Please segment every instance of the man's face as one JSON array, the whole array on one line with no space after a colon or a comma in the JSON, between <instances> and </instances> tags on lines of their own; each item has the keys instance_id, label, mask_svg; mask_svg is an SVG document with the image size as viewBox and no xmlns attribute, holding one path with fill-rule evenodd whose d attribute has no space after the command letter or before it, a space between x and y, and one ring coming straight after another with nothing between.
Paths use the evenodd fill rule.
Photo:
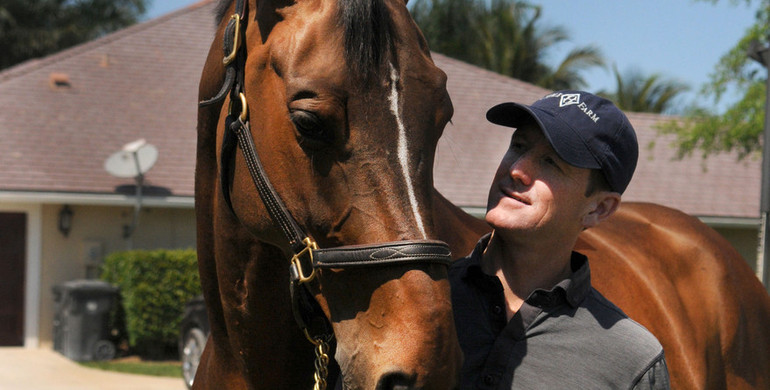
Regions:
<instances>
[{"instance_id":1,"label":"man's face","mask_svg":"<svg viewBox=\"0 0 770 390\"><path fill-rule=\"evenodd\" d=\"M584 227L583 222L585 216L591 209L591 198L586 198L585 194L591 170L571 166L558 156L538 126L533 123L519 127L512 137L511 143L496 172L489 194L486 219L500 234L513 233L518 237L524 237L532 235L549 240L574 239Z\"/></svg>"}]
</instances>

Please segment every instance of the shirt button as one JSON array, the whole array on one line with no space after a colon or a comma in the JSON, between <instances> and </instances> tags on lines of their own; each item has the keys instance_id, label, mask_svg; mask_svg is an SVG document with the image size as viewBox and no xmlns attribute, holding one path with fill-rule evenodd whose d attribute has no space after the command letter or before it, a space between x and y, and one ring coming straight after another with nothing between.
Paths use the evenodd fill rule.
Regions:
<instances>
[{"instance_id":1,"label":"shirt button","mask_svg":"<svg viewBox=\"0 0 770 390\"><path fill-rule=\"evenodd\" d=\"M492 309L492 310L495 315L499 315L502 314L503 310L501 306L497 305L494 305Z\"/></svg>"},{"instance_id":2,"label":"shirt button","mask_svg":"<svg viewBox=\"0 0 770 390\"><path fill-rule=\"evenodd\" d=\"M497 383L497 379L496 376L490 374L486 374L488 375L485 375L483 380L485 385L491 386Z\"/></svg>"}]
</instances>

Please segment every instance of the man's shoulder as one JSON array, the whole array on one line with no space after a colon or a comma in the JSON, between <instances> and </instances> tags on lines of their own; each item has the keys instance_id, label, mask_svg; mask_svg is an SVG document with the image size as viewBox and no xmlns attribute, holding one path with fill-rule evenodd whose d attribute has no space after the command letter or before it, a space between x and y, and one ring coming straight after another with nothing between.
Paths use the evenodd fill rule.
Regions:
<instances>
[{"instance_id":1,"label":"man's shoulder","mask_svg":"<svg viewBox=\"0 0 770 390\"><path fill-rule=\"evenodd\" d=\"M647 329L642 325L631 318L617 306L592 287L584 302L580 305L586 309L602 328L606 330L607 341L613 340L622 341L622 344L627 345L637 353L650 356L657 356L662 350L662 346L655 336Z\"/></svg>"},{"instance_id":2,"label":"man's shoulder","mask_svg":"<svg viewBox=\"0 0 770 390\"><path fill-rule=\"evenodd\" d=\"M636 383L651 369L659 364L665 365L663 347L654 335L643 326L629 317L618 307L591 287L584 300L563 319L558 317L559 322L556 326L561 328L568 337L561 337L553 342L558 343L553 350L567 343L574 352L571 356L565 356L564 364L574 368L573 373L587 383L606 381L613 384L609 387L626 387L631 383Z\"/></svg>"}]
</instances>

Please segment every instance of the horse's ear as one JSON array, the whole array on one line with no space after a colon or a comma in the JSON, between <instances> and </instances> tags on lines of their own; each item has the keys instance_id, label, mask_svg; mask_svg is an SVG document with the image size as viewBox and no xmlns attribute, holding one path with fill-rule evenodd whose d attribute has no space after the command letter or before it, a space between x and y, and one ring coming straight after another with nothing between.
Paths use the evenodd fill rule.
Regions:
<instances>
[{"instance_id":1,"label":"horse's ear","mask_svg":"<svg viewBox=\"0 0 770 390\"><path fill-rule=\"evenodd\" d=\"M275 25L281 20L281 16L275 10L294 4L294 0L256 0L257 6L256 17L263 43L266 41L269 34Z\"/></svg>"}]
</instances>

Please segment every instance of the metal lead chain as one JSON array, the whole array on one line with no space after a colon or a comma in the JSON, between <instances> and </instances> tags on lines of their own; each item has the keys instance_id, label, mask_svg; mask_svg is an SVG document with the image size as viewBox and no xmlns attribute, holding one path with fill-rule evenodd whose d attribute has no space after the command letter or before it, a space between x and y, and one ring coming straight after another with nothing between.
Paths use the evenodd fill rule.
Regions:
<instances>
[{"instance_id":1,"label":"metal lead chain","mask_svg":"<svg viewBox=\"0 0 770 390\"><path fill-rule=\"evenodd\" d=\"M315 339L318 343L315 350L316 357L315 366L316 371L314 375L315 383L314 390L325 390L327 386L326 380L328 373L329 355L328 357L329 347L328 342L320 338Z\"/></svg>"},{"instance_id":2,"label":"metal lead chain","mask_svg":"<svg viewBox=\"0 0 770 390\"><path fill-rule=\"evenodd\" d=\"M330 336L325 336L310 337L310 336L305 329L305 334L309 341L315 345L315 370L314 377L315 381L314 390L325 390L327 386L328 366L330 359L328 354L330 349L329 344Z\"/></svg>"}]
</instances>

